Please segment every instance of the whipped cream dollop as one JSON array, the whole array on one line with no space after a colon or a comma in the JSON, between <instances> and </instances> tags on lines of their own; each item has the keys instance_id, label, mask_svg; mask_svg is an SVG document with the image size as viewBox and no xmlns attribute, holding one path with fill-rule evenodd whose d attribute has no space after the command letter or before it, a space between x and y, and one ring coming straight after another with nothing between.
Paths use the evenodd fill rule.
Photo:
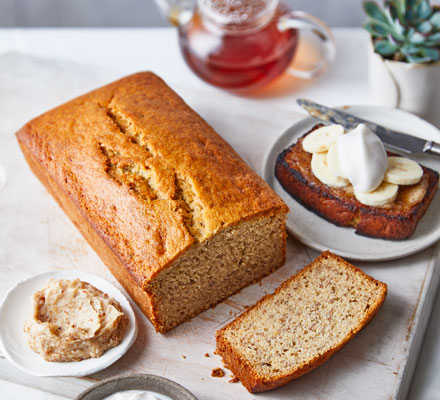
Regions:
<instances>
[{"instance_id":1,"label":"whipped cream dollop","mask_svg":"<svg viewBox=\"0 0 440 400\"><path fill-rule=\"evenodd\" d=\"M348 133L339 137L337 141L337 145L340 167L343 173L353 186L356 192L370 192L376 189L382 182L388 166L388 157L382 142L365 124L359 124L355 129Z\"/></svg>"}]
</instances>

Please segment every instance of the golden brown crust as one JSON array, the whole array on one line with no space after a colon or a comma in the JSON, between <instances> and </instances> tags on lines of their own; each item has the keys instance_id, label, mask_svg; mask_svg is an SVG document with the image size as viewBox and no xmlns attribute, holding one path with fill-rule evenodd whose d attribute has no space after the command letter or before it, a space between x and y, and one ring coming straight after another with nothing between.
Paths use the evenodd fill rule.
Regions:
<instances>
[{"instance_id":1,"label":"golden brown crust","mask_svg":"<svg viewBox=\"0 0 440 400\"><path fill-rule=\"evenodd\" d=\"M302 142L305 136L322 125L317 125L293 145L283 151L277 158L275 170L275 175L285 190L294 198L311 211L332 223L340 226L356 228L356 234L390 240L401 240L410 237L414 232L418 223L425 213L437 190L439 177L436 171L422 166L424 172L421 182L415 185L400 186L397 198L390 207L372 207L362 204L354 197L353 193L343 189L332 188L319 181L310 169L311 155L302 149ZM417 190L426 190L422 200L413 204L407 199Z\"/></svg>"},{"instance_id":2,"label":"golden brown crust","mask_svg":"<svg viewBox=\"0 0 440 400\"><path fill-rule=\"evenodd\" d=\"M70 101L32 120L17 133L17 139L32 169L128 292L159 331L165 331L155 312L155 304L161 299L154 299L147 287L154 278L199 241L207 240L222 229L257 217L287 213L287 207L259 176L250 169L230 146L174 92L157 76L148 71L129 76Z\"/></svg>"},{"instance_id":3,"label":"golden brown crust","mask_svg":"<svg viewBox=\"0 0 440 400\"><path fill-rule=\"evenodd\" d=\"M299 377L317 367L323 363L354 337L362 328L366 326L377 313L385 300L387 292L387 285L374 279L356 267L330 252L325 250L318 258L281 284L273 294L269 294L263 297L254 305L242 313L234 320L216 332L216 353L222 357L225 364L241 382L249 392L260 392L269 390L283 385ZM379 301L375 304L371 304L368 312L365 317L357 327L335 347L329 349L324 353L288 373L281 375L276 379L271 379L264 376L260 376L252 367L234 348L225 337L224 332L239 326L242 320L247 314L252 313L260 307L266 300L275 296L285 287L289 286L292 282L303 275L317 263L326 258L331 258L343 264L347 268L361 274L371 282L380 287L381 293Z\"/></svg>"},{"instance_id":4,"label":"golden brown crust","mask_svg":"<svg viewBox=\"0 0 440 400\"><path fill-rule=\"evenodd\" d=\"M138 305L144 313L152 322L156 327L155 318L152 311L150 299L133 278L117 256L92 227L89 223L84 223L84 217L74 203L70 199L51 178L48 174L34 158L27 148L20 143L21 148L26 159L30 167L33 172L82 234L87 241L100 257L115 277Z\"/></svg>"}]
</instances>

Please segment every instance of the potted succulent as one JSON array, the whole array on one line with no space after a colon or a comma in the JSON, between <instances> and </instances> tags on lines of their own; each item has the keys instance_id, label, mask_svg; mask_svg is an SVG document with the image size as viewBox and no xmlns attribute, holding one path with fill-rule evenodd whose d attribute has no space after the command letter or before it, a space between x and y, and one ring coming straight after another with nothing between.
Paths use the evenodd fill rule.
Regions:
<instances>
[{"instance_id":1,"label":"potted succulent","mask_svg":"<svg viewBox=\"0 0 440 400\"><path fill-rule=\"evenodd\" d=\"M371 34L370 59L370 100L375 104L386 105L401 108L419 115L440 126L440 8L431 5L429 0L385 0L383 8L373 1L365 1L363 4L367 17L364 27Z\"/></svg>"}]
</instances>

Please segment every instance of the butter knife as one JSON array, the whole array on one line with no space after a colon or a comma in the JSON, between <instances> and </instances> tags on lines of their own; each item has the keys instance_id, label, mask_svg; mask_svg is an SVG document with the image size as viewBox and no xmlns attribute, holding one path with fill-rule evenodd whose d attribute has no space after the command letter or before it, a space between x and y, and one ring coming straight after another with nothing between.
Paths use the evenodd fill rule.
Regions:
<instances>
[{"instance_id":1,"label":"butter knife","mask_svg":"<svg viewBox=\"0 0 440 400\"><path fill-rule=\"evenodd\" d=\"M360 124L364 124L379 137L386 146L394 150L409 154L421 152L434 154L440 157L440 144L433 141L429 141L400 132L389 129L375 123L368 121L345 112L318 104L307 99L298 99L297 103L314 117L324 121L342 125L347 130L351 130L355 128Z\"/></svg>"}]
</instances>

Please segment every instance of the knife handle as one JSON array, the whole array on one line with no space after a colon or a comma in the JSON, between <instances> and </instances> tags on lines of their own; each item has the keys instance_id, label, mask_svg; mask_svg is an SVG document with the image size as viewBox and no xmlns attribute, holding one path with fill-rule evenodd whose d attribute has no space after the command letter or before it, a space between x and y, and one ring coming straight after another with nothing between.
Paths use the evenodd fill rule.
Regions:
<instances>
[{"instance_id":1,"label":"knife handle","mask_svg":"<svg viewBox=\"0 0 440 400\"><path fill-rule=\"evenodd\" d=\"M440 144L432 141L428 141L430 142L427 142L425 147L423 151L426 152L440 156Z\"/></svg>"}]
</instances>

